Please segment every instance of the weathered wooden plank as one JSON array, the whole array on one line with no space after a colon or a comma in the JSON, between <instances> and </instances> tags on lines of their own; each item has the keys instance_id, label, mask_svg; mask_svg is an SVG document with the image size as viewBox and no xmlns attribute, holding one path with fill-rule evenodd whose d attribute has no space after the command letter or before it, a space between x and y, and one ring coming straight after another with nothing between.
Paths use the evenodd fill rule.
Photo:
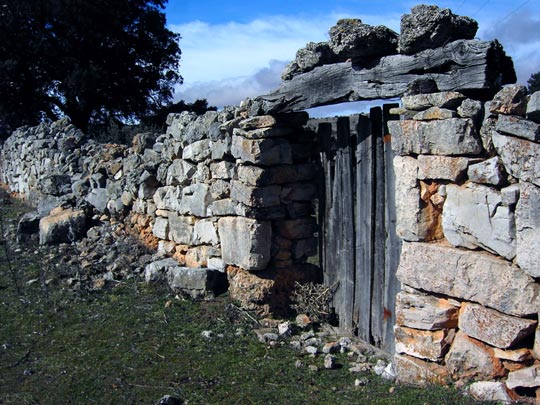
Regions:
<instances>
[{"instance_id":1,"label":"weathered wooden plank","mask_svg":"<svg viewBox=\"0 0 540 405\"><path fill-rule=\"evenodd\" d=\"M320 203L320 215L322 247L321 252L322 257L320 259L323 269L323 277L326 285L331 285L336 282L335 261L331 259L332 255L330 252L335 251L334 244L335 240L334 233L334 228L330 218L331 217L333 188L333 154L331 150L333 129L331 123L320 123L317 130L320 142L321 150L320 156L322 169L324 174L324 182L321 192Z\"/></svg>"},{"instance_id":2,"label":"weathered wooden plank","mask_svg":"<svg viewBox=\"0 0 540 405\"><path fill-rule=\"evenodd\" d=\"M371 303L372 269L372 215L373 195L371 190L373 167L371 125L369 117L361 115L358 119L356 130L357 137L356 152L356 197L355 214L356 242L355 247L356 269L356 281L353 316L357 323L358 337L367 342L371 341Z\"/></svg>"},{"instance_id":3,"label":"weathered wooden plank","mask_svg":"<svg viewBox=\"0 0 540 405\"><path fill-rule=\"evenodd\" d=\"M386 237L385 220L385 185L383 131L382 122L382 111L380 107L376 107L370 109L370 117L372 124L372 133L374 145L373 152L374 165L373 184L372 190L374 195L373 214L373 271L373 277L371 311L371 332L373 343L378 347L382 344L383 339L384 301L383 303L384 280L385 254L384 246Z\"/></svg>"},{"instance_id":4,"label":"weathered wooden plank","mask_svg":"<svg viewBox=\"0 0 540 405\"><path fill-rule=\"evenodd\" d=\"M352 311L354 295L354 256L353 252L354 240L354 233L352 211L353 200L351 174L351 161L349 121L349 117L339 117L336 126L337 132L334 181L332 209L330 218L335 228L336 248L333 257L336 262L338 288L334 297L334 306L339 317L341 327L347 330L352 330Z\"/></svg>"},{"instance_id":5,"label":"weathered wooden plank","mask_svg":"<svg viewBox=\"0 0 540 405\"><path fill-rule=\"evenodd\" d=\"M350 62L346 62L320 66L309 72L296 76L292 80L283 82L280 87L271 93L255 98L253 114L298 111L317 106L333 104L340 102L399 97L405 93L408 84L417 79L428 76L435 81L440 91L482 91L491 96L503 84L515 82L516 78L511 59L505 53L497 41L458 40L440 48L422 51L414 55L394 55L382 57L375 60L368 66L358 66Z\"/></svg>"},{"instance_id":6,"label":"weathered wooden plank","mask_svg":"<svg viewBox=\"0 0 540 405\"><path fill-rule=\"evenodd\" d=\"M384 154L385 173L386 217L385 223L386 229L385 254L384 293L383 301L384 305L383 342L381 348L389 353L393 354L395 350L394 333L394 326L396 322L395 307L396 295L400 289L400 284L396 276L397 269L401 252L401 240L396 233L396 206L395 183L395 175L393 165L394 152L392 151L387 122L393 119L399 119L399 116L391 116L388 111L394 107L398 107L400 104L384 104L383 109Z\"/></svg>"}]
</instances>

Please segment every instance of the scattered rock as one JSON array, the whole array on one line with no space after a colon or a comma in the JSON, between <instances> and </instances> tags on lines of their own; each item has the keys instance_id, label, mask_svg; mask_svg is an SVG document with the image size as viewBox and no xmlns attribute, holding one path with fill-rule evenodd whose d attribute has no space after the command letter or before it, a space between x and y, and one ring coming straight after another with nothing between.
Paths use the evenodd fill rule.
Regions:
<instances>
[{"instance_id":1,"label":"scattered rock","mask_svg":"<svg viewBox=\"0 0 540 405\"><path fill-rule=\"evenodd\" d=\"M324 358L324 368L327 369L332 369L336 368L336 357L330 354L327 354Z\"/></svg>"},{"instance_id":2,"label":"scattered rock","mask_svg":"<svg viewBox=\"0 0 540 405\"><path fill-rule=\"evenodd\" d=\"M342 60L350 58L364 58L388 55L397 53L397 34L385 26L372 26L363 23L358 19L341 19L329 31L330 38L329 45L332 51Z\"/></svg>"},{"instance_id":3,"label":"scattered rock","mask_svg":"<svg viewBox=\"0 0 540 405\"><path fill-rule=\"evenodd\" d=\"M56 210L46 217L41 218L39 222L40 238L40 244L55 244L65 242L72 242L81 238L86 231L86 214L81 210L74 210L70 208Z\"/></svg>"},{"instance_id":4,"label":"scattered rock","mask_svg":"<svg viewBox=\"0 0 540 405\"><path fill-rule=\"evenodd\" d=\"M469 394L475 399L479 401L496 401L501 402L505 404L509 404L516 400L517 400L517 396L508 389L503 382L487 381L479 381L471 384L468 389Z\"/></svg>"},{"instance_id":5,"label":"scattered rock","mask_svg":"<svg viewBox=\"0 0 540 405\"><path fill-rule=\"evenodd\" d=\"M419 5L412 8L411 14L404 14L401 18L401 31L399 39L399 52L405 54L412 54L427 49L434 49L456 40L463 39L473 39L479 26L476 21L468 17L457 16L448 9L442 9L436 6L423 5Z\"/></svg>"},{"instance_id":6,"label":"scattered rock","mask_svg":"<svg viewBox=\"0 0 540 405\"><path fill-rule=\"evenodd\" d=\"M525 86L517 84L513 84L505 87L496 94L490 104L490 112L494 114L499 114L525 116L527 103L527 90Z\"/></svg>"}]
</instances>

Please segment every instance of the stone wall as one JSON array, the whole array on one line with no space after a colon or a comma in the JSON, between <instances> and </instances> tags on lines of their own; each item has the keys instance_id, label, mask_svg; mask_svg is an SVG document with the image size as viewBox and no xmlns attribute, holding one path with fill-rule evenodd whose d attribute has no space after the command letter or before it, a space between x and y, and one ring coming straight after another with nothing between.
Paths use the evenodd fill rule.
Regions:
<instances>
[{"instance_id":1,"label":"stone wall","mask_svg":"<svg viewBox=\"0 0 540 405\"><path fill-rule=\"evenodd\" d=\"M314 180L316 171L310 160L315 137L301 128L308 118L307 113L294 113L278 116L247 117L246 106L198 116L190 113L175 114L168 117L166 134L158 135L148 133L135 135L132 146L98 144L88 140L66 120L18 130L3 144L1 179L12 191L25 196L37 205L41 216L47 216L56 206L75 207L84 211L89 219L125 220L136 230L144 241L164 255L174 257L180 266L228 272L231 295L248 307L265 311L285 308L293 281L318 278L318 268L306 264L306 260L317 253L316 224L313 215L312 200L317 192ZM158 266L157 271L166 272L167 268ZM53 242L44 237L42 243Z\"/></svg>"},{"instance_id":2,"label":"stone wall","mask_svg":"<svg viewBox=\"0 0 540 405\"><path fill-rule=\"evenodd\" d=\"M393 111L402 115L402 120L389 123L395 157L397 209L398 214L397 231L404 243L397 275L403 286L397 298L396 364L400 381L422 384L455 380L470 381L497 381L496 390L510 398L516 389L540 387L540 330L537 325L540 308L540 142L540 91L528 97L524 86L512 85L502 89L491 102L483 104L455 92L413 95L402 97L402 108Z\"/></svg>"}]
</instances>

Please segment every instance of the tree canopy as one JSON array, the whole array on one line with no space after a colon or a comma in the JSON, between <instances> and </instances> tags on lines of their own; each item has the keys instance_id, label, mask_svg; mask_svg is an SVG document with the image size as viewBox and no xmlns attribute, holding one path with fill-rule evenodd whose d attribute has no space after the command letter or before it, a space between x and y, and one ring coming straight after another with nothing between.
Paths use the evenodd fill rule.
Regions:
<instances>
[{"instance_id":1,"label":"tree canopy","mask_svg":"<svg viewBox=\"0 0 540 405\"><path fill-rule=\"evenodd\" d=\"M527 81L529 93L533 93L537 91L540 91L540 70L539 72L533 73Z\"/></svg>"},{"instance_id":2,"label":"tree canopy","mask_svg":"<svg viewBox=\"0 0 540 405\"><path fill-rule=\"evenodd\" d=\"M0 0L0 107L0 131L6 131L25 124L33 124L46 117L53 119L66 115L80 128L85 129L90 122L103 122L110 118L125 119L147 116L162 109L171 101L174 85L182 81L178 69L181 52L178 42L180 36L167 29L163 10L166 0Z\"/></svg>"}]
</instances>

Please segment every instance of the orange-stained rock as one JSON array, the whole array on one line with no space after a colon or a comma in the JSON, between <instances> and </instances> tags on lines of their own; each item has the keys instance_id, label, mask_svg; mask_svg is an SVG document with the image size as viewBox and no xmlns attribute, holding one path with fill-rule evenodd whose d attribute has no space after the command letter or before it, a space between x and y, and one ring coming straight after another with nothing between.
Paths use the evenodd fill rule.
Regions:
<instances>
[{"instance_id":1,"label":"orange-stained rock","mask_svg":"<svg viewBox=\"0 0 540 405\"><path fill-rule=\"evenodd\" d=\"M433 361L439 361L446 353L450 345L455 334L454 329L448 330L449 329L433 331L418 330L399 326L395 326L394 330L395 334L395 349L397 353L407 354L411 356Z\"/></svg>"},{"instance_id":2,"label":"orange-stained rock","mask_svg":"<svg viewBox=\"0 0 540 405\"><path fill-rule=\"evenodd\" d=\"M438 298L433 296L409 293L404 291L397 293L396 302L396 324L412 328L426 330L437 330L447 328L457 328L459 311L459 302L453 300Z\"/></svg>"},{"instance_id":3,"label":"orange-stained rock","mask_svg":"<svg viewBox=\"0 0 540 405\"><path fill-rule=\"evenodd\" d=\"M402 384L408 384L420 386L425 386L434 384L445 385L450 382L448 371L444 366L405 355L396 354L394 358L397 374L397 383Z\"/></svg>"},{"instance_id":4,"label":"orange-stained rock","mask_svg":"<svg viewBox=\"0 0 540 405\"><path fill-rule=\"evenodd\" d=\"M469 303L464 303L461 307L459 321L459 329L470 336L496 347L504 349L509 348L519 341L533 333L537 322L532 320L506 315L492 309L487 308L477 304Z\"/></svg>"},{"instance_id":5,"label":"orange-stained rock","mask_svg":"<svg viewBox=\"0 0 540 405\"><path fill-rule=\"evenodd\" d=\"M450 374L454 380L473 380L477 381L484 380L490 380L495 378L504 376L506 372L500 360L495 356L493 348L479 341L474 339L459 331L456 336L452 345L446 357L446 364Z\"/></svg>"}]
</instances>

